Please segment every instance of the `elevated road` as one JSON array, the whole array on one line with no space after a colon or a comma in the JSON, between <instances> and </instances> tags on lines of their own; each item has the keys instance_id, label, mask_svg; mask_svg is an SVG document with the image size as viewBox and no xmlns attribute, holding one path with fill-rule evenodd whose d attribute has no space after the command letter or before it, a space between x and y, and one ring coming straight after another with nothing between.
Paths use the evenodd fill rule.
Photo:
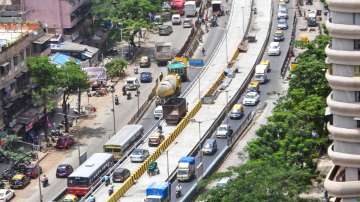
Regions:
<instances>
[{"instance_id":1,"label":"elevated road","mask_svg":"<svg viewBox=\"0 0 360 202\"><path fill-rule=\"evenodd\" d=\"M200 97L204 95L205 93L219 76L226 66L227 62L234 53L243 38L242 27L246 26L249 19L251 8L250 9L251 1L247 0L245 1L234 1L232 7L232 11L228 22L227 27L219 28L218 29L227 31L227 37L224 38L206 67L200 76L200 82L198 80L185 95L188 103L189 109L193 108ZM169 163L169 170L170 172L176 168L177 160L182 156L186 155L196 144L199 139L197 139L198 135L193 135L194 131L197 131L197 125L193 124L189 124L185 129L169 147L166 153L170 156ZM145 174L141 176L133 186L120 201L144 201L146 186L155 181L165 181L168 176L167 173L166 154L162 154L157 161L160 169L160 175L150 177ZM106 200L108 197L107 189L101 189L95 193L96 200ZM175 127L173 126L167 126L163 120L160 124L163 126L164 133L167 134L173 131ZM126 162L121 166L130 169L132 173L139 165L128 162ZM147 147L147 141L139 147L152 151L155 149ZM213 114L215 120L217 114L221 111L221 109ZM122 184L114 184L116 190ZM244 17L243 21L238 21ZM226 105L225 101L222 105ZM246 23L243 26L242 22Z\"/></svg>"}]
</instances>

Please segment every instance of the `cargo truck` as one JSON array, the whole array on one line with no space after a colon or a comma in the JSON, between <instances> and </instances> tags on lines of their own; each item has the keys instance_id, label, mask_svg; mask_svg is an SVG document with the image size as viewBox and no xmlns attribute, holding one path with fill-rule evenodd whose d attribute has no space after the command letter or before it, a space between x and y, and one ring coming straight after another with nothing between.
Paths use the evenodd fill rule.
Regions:
<instances>
[{"instance_id":1,"label":"cargo truck","mask_svg":"<svg viewBox=\"0 0 360 202\"><path fill-rule=\"evenodd\" d=\"M267 82L268 78L268 74L270 71L270 63L266 61L263 61L255 67L255 80L260 82L262 84L266 82Z\"/></svg>"},{"instance_id":2,"label":"cargo truck","mask_svg":"<svg viewBox=\"0 0 360 202\"><path fill-rule=\"evenodd\" d=\"M179 75L175 74L171 74L164 77L159 84L156 90L156 105L161 105L165 103L169 98L176 97L179 95L180 95L181 89L181 80Z\"/></svg>"},{"instance_id":3,"label":"cargo truck","mask_svg":"<svg viewBox=\"0 0 360 202\"><path fill-rule=\"evenodd\" d=\"M196 16L197 12L196 3L195 1L186 1L184 5L184 9L185 17L192 17Z\"/></svg>"},{"instance_id":4,"label":"cargo truck","mask_svg":"<svg viewBox=\"0 0 360 202\"><path fill-rule=\"evenodd\" d=\"M159 42L155 44L155 58L157 61L158 65L166 65L168 61L169 61L173 58L172 45L170 42Z\"/></svg>"},{"instance_id":5,"label":"cargo truck","mask_svg":"<svg viewBox=\"0 0 360 202\"><path fill-rule=\"evenodd\" d=\"M146 197L145 202L170 202L171 198L171 187L169 182L164 182L158 183L160 182L154 182L146 188Z\"/></svg>"},{"instance_id":6,"label":"cargo truck","mask_svg":"<svg viewBox=\"0 0 360 202\"><path fill-rule=\"evenodd\" d=\"M162 105L163 111L163 119L165 119L167 124L178 124L186 114L187 112L187 106L186 99L184 98L170 98Z\"/></svg>"},{"instance_id":7,"label":"cargo truck","mask_svg":"<svg viewBox=\"0 0 360 202\"><path fill-rule=\"evenodd\" d=\"M178 161L177 173L177 177L178 181L187 181L192 180L195 176L195 157L187 156L183 157Z\"/></svg>"}]
</instances>

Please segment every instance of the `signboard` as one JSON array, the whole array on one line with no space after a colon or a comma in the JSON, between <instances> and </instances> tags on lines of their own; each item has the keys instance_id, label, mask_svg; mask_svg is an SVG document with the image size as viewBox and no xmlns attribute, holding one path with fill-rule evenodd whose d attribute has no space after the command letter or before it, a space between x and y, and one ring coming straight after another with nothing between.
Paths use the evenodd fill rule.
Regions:
<instances>
[{"instance_id":1,"label":"signboard","mask_svg":"<svg viewBox=\"0 0 360 202\"><path fill-rule=\"evenodd\" d=\"M184 57L175 57L175 61L177 61L181 62L186 65L187 63L188 65L188 58Z\"/></svg>"},{"instance_id":2,"label":"signboard","mask_svg":"<svg viewBox=\"0 0 360 202\"><path fill-rule=\"evenodd\" d=\"M191 59L190 58L189 63L190 66L203 67L205 64L204 60L200 59Z\"/></svg>"}]
</instances>

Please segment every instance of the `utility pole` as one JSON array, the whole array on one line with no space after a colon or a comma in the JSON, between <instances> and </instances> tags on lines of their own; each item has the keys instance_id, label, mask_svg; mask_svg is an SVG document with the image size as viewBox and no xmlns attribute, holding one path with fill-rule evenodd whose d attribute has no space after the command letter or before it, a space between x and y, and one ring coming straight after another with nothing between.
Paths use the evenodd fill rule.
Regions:
<instances>
[{"instance_id":1,"label":"utility pole","mask_svg":"<svg viewBox=\"0 0 360 202\"><path fill-rule=\"evenodd\" d=\"M115 111L114 94L112 91L112 107L113 121L113 129L115 135L116 132L116 126ZM110 140L110 137L109 138Z\"/></svg>"},{"instance_id":2,"label":"utility pole","mask_svg":"<svg viewBox=\"0 0 360 202\"><path fill-rule=\"evenodd\" d=\"M81 113L81 91L79 87L78 87L77 91L78 89L78 107L77 105L79 116Z\"/></svg>"}]
</instances>

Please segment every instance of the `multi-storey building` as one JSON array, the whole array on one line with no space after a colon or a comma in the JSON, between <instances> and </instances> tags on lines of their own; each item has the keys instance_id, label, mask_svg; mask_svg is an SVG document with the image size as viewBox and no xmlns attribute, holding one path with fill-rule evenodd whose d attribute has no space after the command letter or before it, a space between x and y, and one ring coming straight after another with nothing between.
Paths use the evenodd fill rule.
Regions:
<instances>
[{"instance_id":1,"label":"multi-storey building","mask_svg":"<svg viewBox=\"0 0 360 202\"><path fill-rule=\"evenodd\" d=\"M2 23L0 26L0 129L7 128L12 129L15 133L22 129L29 131L40 114L36 110L32 108L31 94L32 86L30 80L30 75L26 63L27 58L34 55L39 55L46 51L50 52L48 46L50 46L43 43L52 36L44 35L43 29L36 23L13 24L11 23Z\"/></svg>"},{"instance_id":2,"label":"multi-storey building","mask_svg":"<svg viewBox=\"0 0 360 202\"><path fill-rule=\"evenodd\" d=\"M331 196L336 196L336 201L353 202L357 201L360 197L360 0L327 0L330 12L329 19L326 24L332 39L331 44L326 48L327 62L330 66L326 74L326 77L333 92L327 97L327 104L329 107L333 118L327 126L333 143L328 149L328 154L334 165L327 177L325 181L325 188Z\"/></svg>"}]
</instances>

